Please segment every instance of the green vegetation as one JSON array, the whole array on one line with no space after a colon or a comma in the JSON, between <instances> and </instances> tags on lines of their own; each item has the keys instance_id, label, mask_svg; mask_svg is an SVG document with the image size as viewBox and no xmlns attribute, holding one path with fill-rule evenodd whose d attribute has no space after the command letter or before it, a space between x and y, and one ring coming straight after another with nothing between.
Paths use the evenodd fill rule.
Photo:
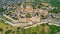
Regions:
<instances>
[{"instance_id":1,"label":"green vegetation","mask_svg":"<svg viewBox=\"0 0 60 34\"><path fill-rule=\"evenodd\" d=\"M54 9L49 11L49 13L60 13L60 7L55 7Z\"/></svg>"},{"instance_id":2,"label":"green vegetation","mask_svg":"<svg viewBox=\"0 0 60 34\"><path fill-rule=\"evenodd\" d=\"M43 30L42 29L41 34L45 34L45 31Z\"/></svg>"},{"instance_id":3,"label":"green vegetation","mask_svg":"<svg viewBox=\"0 0 60 34\"><path fill-rule=\"evenodd\" d=\"M5 11L7 9L0 8L0 11L1 13Z\"/></svg>"},{"instance_id":4,"label":"green vegetation","mask_svg":"<svg viewBox=\"0 0 60 34\"><path fill-rule=\"evenodd\" d=\"M55 26L55 25L48 25L48 23L45 24L38 25L36 27L32 27L28 29L22 29L23 30L23 34L54 34L58 32L60 32L60 26ZM2 32L2 33L0 33L0 34L3 34L4 33L4 34L19 34L22 33L22 32L20 32L20 27L15 27L15 26L12 26L6 23L3 20L0 20L0 32ZM59 13L60 12L60 2L58 2L56 0L48 2L47 3L51 4L52 7L56 7L52 10L49 11L49 13ZM40 0L35 0L34 2L29 3L33 7L33 9L40 8L43 7L43 5L42 5ZM0 8L0 12L1 14L4 13L6 9ZM26 17L30 18L31 17L31 14L28 13L28 14L26 14ZM5 20L8 20L8 21L13 21L5 17L5 16L1 17L4 18ZM12 8L9 9L8 12L11 10L15 10ZM17 16L13 17L15 19L17 20ZM19 7L21 5L21 3L18 4ZM23 6L26 7L26 4ZM38 13L35 14L38 16ZM12 13L8 13L8 15ZM11 6L14 7L14 5ZM43 0L42 2L44 2ZM46 6L44 6L45 8ZM44 18L44 16L42 16ZM48 7L48 6L47 6ZM15 8L16 9L16 8Z\"/></svg>"},{"instance_id":5,"label":"green vegetation","mask_svg":"<svg viewBox=\"0 0 60 34\"><path fill-rule=\"evenodd\" d=\"M27 15L26 13L26 17L30 18L31 16L32 15L28 13Z\"/></svg>"},{"instance_id":6,"label":"green vegetation","mask_svg":"<svg viewBox=\"0 0 60 34\"><path fill-rule=\"evenodd\" d=\"M22 33L27 34L54 34L58 32L60 32L60 26L50 25L49 26L47 22L46 24L42 24L35 27L32 27L28 29L24 29L24 32Z\"/></svg>"},{"instance_id":7,"label":"green vegetation","mask_svg":"<svg viewBox=\"0 0 60 34\"><path fill-rule=\"evenodd\" d=\"M2 20L0 20L0 25L2 23L6 25L10 25L8 23L4 23L6 22Z\"/></svg>"},{"instance_id":8,"label":"green vegetation","mask_svg":"<svg viewBox=\"0 0 60 34\"><path fill-rule=\"evenodd\" d=\"M12 31L10 30L9 30L4 33L7 34L8 34Z\"/></svg>"},{"instance_id":9,"label":"green vegetation","mask_svg":"<svg viewBox=\"0 0 60 34\"><path fill-rule=\"evenodd\" d=\"M53 7L57 7L54 9L49 11L49 12L54 13L59 13L60 11L60 2L57 0L58 1L54 0L53 1L51 0L45 0L43 1L39 0L35 0L35 1L31 3L31 5L33 8L34 10L36 8L47 7L49 6L45 6L40 3L42 2L47 3L51 5ZM44 2L45 1L47 2ZM48 2L49 1L51 2ZM47 8L45 8L45 9L46 9Z\"/></svg>"},{"instance_id":10,"label":"green vegetation","mask_svg":"<svg viewBox=\"0 0 60 34\"><path fill-rule=\"evenodd\" d=\"M50 11L48 12L53 13L58 13L59 12L56 8Z\"/></svg>"},{"instance_id":11,"label":"green vegetation","mask_svg":"<svg viewBox=\"0 0 60 34\"><path fill-rule=\"evenodd\" d=\"M56 34L54 33L60 32L60 26L51 25L49 26L51 30L50 34Z\"/></svg>"},{"instance_id":12,"label":"green vegetation","mask_svg":"<svg viewBox=\"0 0 60 34\"><path fill-rule=\"evenodd\" d=\"M37 25L39 26L28 28L30 29L24 29L24 34L49 34L50 30L48 27L48 26L43 27L42 25ZM47 32L47 30L48 30L48 31Z\"/></svg>"},{"instance_id":13,"label":"green vegetation","mask_svg":"<svg viewBox=\"0 0 60 34\"><path fill-rule=\"evenodd\" d=\"M59 13L60 11L60 2L55 0L49 2L45 2L51 4L52 7L56 7L52 10L48 12L55 13Z\"/></svg>"},{"instance_id":14,"label":"green vegetation","mask_svg":"<svg viewBox=\"0 0 60 34\"><path fill-rule=\"evenodd\" d=\"M10 22L12 21L12 20L6 17L7 16L2 16L2 18Z\"/></svg>"},{"instance_id":15,"label":"green vegetation","mask_svg":"<svg viewBox=\"0 0 60 34\"><path fill-rule=\"evenodd\" d=\"M16 30L17 34L20 34L20 27L17 27L17 32Z\"/></svg>"},{"instance_id":16,"label":"green vegetation","mask_svg":"<svg viewBox=\"0 0 60 34\"><path fill-rule=\"evenodd\" d=\"M53 2L55 1L50 1L52 2L48 2L53 6L58 7L60 7L60 2L55 2L57 1Z\"/></svg>"},{"instance_id":17,"label":"green vegetation","mask_svg":"<svg viewBox=\"0 0 60 34\"><path fill-rule=\"evenodd\" d=\"M14 27L10 25L8 25L2 20L0 20L0 32L7 34L16 34L14 33L19 34L20 34L20 31L21 33L25 34L54 34L58 32L60 32L60 26L50 25L48 23L39 25L35 26L37 27L33 27L26 29L21 29L24 31L21 32L20 29L20 27L15 27L14 25Z\"/></svg>"},{"instance_id":18,"label":"green vegetation","mask_svg":"<svg viewBox=\"0 0 60 34\"><path fill-rule=\"evenodd\" d=\"M42 25L44 28L45 24L44 23L40 25Z\"/></svg>"},{"instance_id":19,"label":"green vegetation","mask_svg":"<svg viewBox=\"0 0 60 34\"><path fill-rule=\"evenodd\" d=\"M0 34L4 34L2 33L7 34L17 34L19 32L15 32L20 30L16 30L18 29L16 28L21 29L16 26L13 26L9 25L2 20L0 20Z\"/></svg>"},{"instance_id":20,"label":"green vegetation","mask_svg":"<svg viewBox=\"0 0 60 34\"><path fill-rule=\"evenodd\" d=\"M18 20L18 16L14 16L13 19Z\"/></svg>"},{"instance_id":21,"label":"green vegetation","mask_svg":"<svg viewBox=\"0 0 60 34\"><path fill-rule=\"evenodd\" d=\"M0 27L0 32L3 31L2 27L1 29Z\"/></svg>"}]
</instances>

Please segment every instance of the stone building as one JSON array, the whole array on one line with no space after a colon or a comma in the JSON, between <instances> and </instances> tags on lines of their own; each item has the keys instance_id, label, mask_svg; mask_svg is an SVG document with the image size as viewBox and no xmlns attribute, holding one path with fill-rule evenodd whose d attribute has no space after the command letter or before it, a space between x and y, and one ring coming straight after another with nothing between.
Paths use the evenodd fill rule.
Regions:
<instances>
[{"instance_id":1,"label":"stone building","mask_svg":"<svg viewBox=\"0 0 60 34\"><path fill-rule=\"evenodd\" d=\"M26 5L26 8L23 7L23 5L20 9L19 7L17 11L20 17L20 22L24 22L22 23L26 22L24 23L33 22L40 22L42 16L47 17L45 16L49 13L47 12L49 11L41 9L37 8L38 9L33 9L30 5ZM30 14L31 16L32 17L28 18L25 16L27 15ZM22 16L22 17L21 18L21 16ZM25 18L22 18L23 17Z\"/></svg>"}]
</instances>

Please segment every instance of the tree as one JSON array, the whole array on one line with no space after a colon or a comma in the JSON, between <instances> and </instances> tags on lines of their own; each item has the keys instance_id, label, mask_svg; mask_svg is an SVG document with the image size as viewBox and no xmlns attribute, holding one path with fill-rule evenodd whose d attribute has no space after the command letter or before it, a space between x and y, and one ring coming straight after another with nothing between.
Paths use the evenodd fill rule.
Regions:
<instances>
[{"instance_id":1,"label":"tree","mask_svg":"<svg viewBox=\"0 0 60 34\"><path fill-rule=\"evenodd\" d=\"M8 30L4 33L7 34L8 34L12 31L10 30Z\"/></svg>"},{"instance_id":2,"label":"tree","mask_svg":"<svg viewBox=\"0 0 60 34\"><path fill-rule=\"evenodd\" d=\"M17 30L21 29L19 28L21 27L17 27Z\"/></svg>"},{"instance_id":3,"label":"tree","mask_svg":"<svg viewBox=\"0 0 60 34\"><path fill-rule=\"evenodd\" d=\"M1 8L0 9L0 15L2 15L5 11L7 9Z\"/></svg>"},{"instance_id":4,"label":"tree","mask_svg":"<svg viewBox=\"0 0 60 34\"><path fill-rule=\"evenodd\" d=\"M37 34L37 32L32 32L32 34Z\"/></svg>"},{"instance_id":5,"label":"tree","mask_svg":"<svg viewBox=\"0 0 60 34\"><path fill-rule=\"evenodd\" d=\"M0 12L3 12L7 9L2 8L0 8Z\"/></svg>"},{"instance_id":6,"label":"tree","mask_svg":"<svg viewBox=\"0 0 60 34\"><path fill-rule=\"evenodd\" d=\"M0 32L3 31L2 27L1 29L0 27Z\"/></svg>"},{"instance_id":7,"label":"tree","mask_svg":"<svg viewBox=\"0 0 60 34\"><path fill-rule=\"evenodd\" d=\"M41 32L41 34L45 34L44 28Z\"/></svg>"},{"instance_id":8,"label":"tree","mask_svg":"<svg viewBox=\"0 0 60 34\"><path fill-rule=\"evenodd\" d=\"M21 2L19 2L18 5L19 7L21 4Z\"/></svg>"},{"instance_id":9,"label":"tree","mask_svg":"<svg viewBox=\"0 0 60 34\"><path fill-rule=\"evenodd\" d=\"M20 34L21 30L20 32L20 27L17 27L17 34Z\"/></svg>"},{"instance_id":10,"label":"tree","mask_svg":"<svg viewBox=\"0 0 60 34\"><path fill-rule=\"evenodd\" d=\"M30 18L31 16L32 15L28 13L27 15L26 13L26 17Z\"/></svg>"},{"instance_id":11,"label":"tree","mask_svg":"<svg viewBox=\"0 0 60 34\"><path fill-rule=\"evenodd\" d=\"M40 25L42 25L44 28L45 24L46 23L44 23Z\"/></svg>"}]
</instances>

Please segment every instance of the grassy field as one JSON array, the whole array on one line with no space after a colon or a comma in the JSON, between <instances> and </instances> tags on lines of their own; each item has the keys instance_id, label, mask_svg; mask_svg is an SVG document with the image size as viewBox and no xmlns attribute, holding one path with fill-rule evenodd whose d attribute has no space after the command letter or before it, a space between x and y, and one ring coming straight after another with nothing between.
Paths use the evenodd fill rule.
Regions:
<instances>
[{"instance_id":1,"label":"grassy field","mask_svg":"<svg viewBox=\"0 0 60 34\"><path fill-rule=\"evenodd\" d=\"M57 34L55 33L60 32L60 26L50 25L44 24L40 24L42 25L38 25L37 27L34 27L27 29L24 30L24 34Z\"/></svg>"},{"instance_id":2,"label":"grassy field","mask_svg":"<svg viewBox=\"0 0 60 34\"><path fill-rule=\"evenodd\" d=\"M51 25L49 26L51 30L50 34L56 34L54 33L60 32L60 26Z\"/></svg>"},{"instance_id":3,"label":"grassy field","mask_svg":"<svg viewBox=\"0 0 60 34\"><path fill-rule=\"evenodd\" d=\"M19 32L18 33L19 30L17 29L21 27L18 27L12 26L6 23L2 20L0 20L0 34L4 34L2 33L7 34L18 34Z\"/></svg>"},{"instance_id":4,"label":"grassy field","mask_svg":"<svg viewBox=\"0 0 60 34\"><path fill-rule=\"evenodd\" d=\"M50 33L50 29L47 25L43 26L42 25L38 25L38 26L27 29L24 29L24 34L49 34Z\"/></svg>"},{"instance_id":5,"label":"grassy field","mask_svg":"<svg viewBox=\"0 0 60 34\"><path fill-rule=\"evenodd\" d=\"M22 34L20 33L27 34L54 34L58 32L60 32L60 26L51 25L45 24L37 25L36 27L32 27L28 29L22 29L23 31L22 32L18 30L20 30L20 27L12 26L11 25L6 23L2 20L0 20L0 34Z\"/></svg>"}]
</instances>

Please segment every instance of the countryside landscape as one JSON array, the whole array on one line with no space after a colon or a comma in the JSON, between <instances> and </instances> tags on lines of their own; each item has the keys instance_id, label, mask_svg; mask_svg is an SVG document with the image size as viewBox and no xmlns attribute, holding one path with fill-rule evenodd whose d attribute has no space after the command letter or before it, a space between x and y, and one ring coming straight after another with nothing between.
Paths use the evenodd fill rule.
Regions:
<instances>
[{"instance_id":1,"label":"countryside landscape","mask_svg":"<svg viewBox=\"0 0 60 34\"><path fill-rule=\"evenodd\" d=\"M0 34L60 34L60 0L0 0Z\"/></svg>"}]
</instances>

